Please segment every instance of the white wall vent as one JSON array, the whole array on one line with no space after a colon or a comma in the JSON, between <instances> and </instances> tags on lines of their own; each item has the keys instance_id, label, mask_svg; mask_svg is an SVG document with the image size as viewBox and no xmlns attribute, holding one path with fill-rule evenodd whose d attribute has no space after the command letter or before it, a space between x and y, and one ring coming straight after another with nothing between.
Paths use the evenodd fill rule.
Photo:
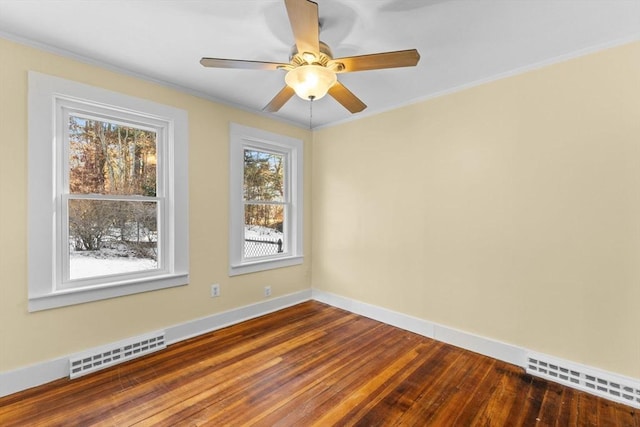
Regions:
<instances>
[{"instance_id":1,"label":"white wall vent","mask_svg":"<svg viewBox=\"0 0 640 427\"><path fill-rule=\"evenodd\" d=\"M166 348L165 335L164 331L151 333L99 347L77 355L70 357L70 378L75 378L129 360Z\"/></svg>"},{"instance_id":2,"label":"white wall vent","mask_svg":"<svg viewBox=\"0 0 640 427\"><path fill-rule=\"evenodd\" d=\"M585 366L541 354L529 353L527 357L527 364L526 369L527 373L569 386L599 396L634 407L640 408L640 383L630 378L626 378L613 374L596 370Z\"/></svg>"}]
</instances>

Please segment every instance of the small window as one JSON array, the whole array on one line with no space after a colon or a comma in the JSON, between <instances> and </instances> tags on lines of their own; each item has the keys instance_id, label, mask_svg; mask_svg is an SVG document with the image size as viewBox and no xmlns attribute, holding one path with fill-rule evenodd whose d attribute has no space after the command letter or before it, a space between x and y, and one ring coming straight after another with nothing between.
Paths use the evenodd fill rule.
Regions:
<instances>
[{"instance_id":1,"label":"small window","mask_svg":"<svg viewBox=\"0 0 640 427\"><path fill-rule=\"evenodd\" d=\"M37 73L30 73L29 130L29 310L38 310L185 284L188 280L188 242L186 166L186 113L181 110ZM53 209L48 208L49 200L53 200Z\"/></svg>"},{"instance_id":2,"label":"small window","mask_svg":"<svg viewBox=\"0 0 640 427\"><path fill-rule=\"evenodd\" d=\"M230 192L231 196L230 245L230 275L234 275L293 265L302 263L302 141L238 125L232 123L230 143L231 163Z\"/></svg>"}]
</instances>

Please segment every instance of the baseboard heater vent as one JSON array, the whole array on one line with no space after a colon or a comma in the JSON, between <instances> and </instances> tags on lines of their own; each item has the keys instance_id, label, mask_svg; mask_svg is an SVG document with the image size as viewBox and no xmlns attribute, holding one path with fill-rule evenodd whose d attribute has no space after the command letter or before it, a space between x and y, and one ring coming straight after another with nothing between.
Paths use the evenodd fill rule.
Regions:
<instances>
[{"instance_id":1,"label":"baseboard heater vent","mask_svg":"<svg viewBox=\"0 0 640 427\"><path fill-rule=\"evenodd\" d=\"M527 364L526 369L527 373L569 386L599 396L634 407L640 408L640 383L628 378L624 378L605 372L599 372L591 368L539 354L530 353L527 357Z\"/></svg>"},{"instance_id":2,"label":"baseboard heater vent","mask_svg":"<svg viewBox=\"0 0 640 427\"><path fill-rule=\"evenodd\" d=\"M81 354L75 355L70 358L70 378L75 378L102 369L166 348L165 335L165 331L161 331L150 334L147 334L100 347Z\"/></svg>"}]
</instances>

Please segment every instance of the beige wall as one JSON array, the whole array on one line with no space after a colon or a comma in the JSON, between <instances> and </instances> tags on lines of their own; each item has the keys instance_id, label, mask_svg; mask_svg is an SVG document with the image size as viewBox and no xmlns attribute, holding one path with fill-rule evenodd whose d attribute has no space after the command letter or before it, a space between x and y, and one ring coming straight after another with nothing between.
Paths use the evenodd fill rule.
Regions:
<instances>
[{"instance_id":1,"label":"beige wall","mask_svg":"<svg viewBox=\"0 0 640 427\"><path fill-rule=\"evenodd\" d=\"M230 121L299 138L305 140L305 233L310 237L311 227L310 203L311 133L307 130L291 126L214 103L148 82L115 73L0 39L0 334L0 372L10 370L107 343L263 300L263 286L272 285L272 296L278 296L310 288L310 238L305 241L306 262L300 266L228 278L228 127ZM189 116L190 273L191 283L187 286L34 313L27 313L27 215L27 70L33 70L81 82L185 109ZM222 297L214 299L209 298L209 284L220 282Z\"/></svg>"},{"instance_id":2,"label":"beige wall","mask_svg":"<svg viewBox=\"0 0 640 427\"><path fill-rule=\"evenodd\" d=\"M640 43L619 47L368 118L315 132L312 147L310 132L146 82L0 39L0 348L0 372L13 369L263 300L262 287L272 285L274 297L313 287L542 352L640 378L640 140ZM27 177L27 70L34 70L186 109L190 119L190 285L182 287L34 313L27 313L26 205ZM227 276L228 206L228 125L229 121L305 139L305 263L300 266L231 278ZM209 284L222 283L222 298L209 299ZM313 282L310 257L313 249Z\"/></svg>"},{"instance_id":3,"label":"beige wall","mask_svg":"<svg viewBox=\"0 0 640 427\"><path fill-rule=\"evenodd\" d=\"M313 287L552 355L640 378L640 43L636 42L543 68L314 133L313 150Z\"/></svg>"}]
</instances>

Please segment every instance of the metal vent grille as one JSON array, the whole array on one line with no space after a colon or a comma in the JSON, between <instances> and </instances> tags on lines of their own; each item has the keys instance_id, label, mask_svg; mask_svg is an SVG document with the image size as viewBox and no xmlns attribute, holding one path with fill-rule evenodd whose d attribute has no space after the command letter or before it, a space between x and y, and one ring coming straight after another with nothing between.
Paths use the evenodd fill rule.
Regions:
<instances>
[{"instance_id":1,"label":"metal vent grille","mask_svg":"<svg viewBox=\"0 0 640 427\"><path fill-rule=\"evenodd\" d=\"M70 378L75 378L129 360L166 348L165 335L164 331L137 337L116 343L79 355L70 358Z\"/></svg>"},{"instance_id":2,"label":"metal vent grille","mask_svg":"<svg viewBox=\"0 0 640 427\"><path fill-rule=\"evenodd\" d=\"M526 369L528 373L570 386L577 389L635 407L640 408L640 384L636 384L631 380L622 380L611 376L601 372L597 373L584 367L580 366L564 361L559 361L543 355L529 355L527 358L527 365Z\"/></svg>"}]
</instances>

